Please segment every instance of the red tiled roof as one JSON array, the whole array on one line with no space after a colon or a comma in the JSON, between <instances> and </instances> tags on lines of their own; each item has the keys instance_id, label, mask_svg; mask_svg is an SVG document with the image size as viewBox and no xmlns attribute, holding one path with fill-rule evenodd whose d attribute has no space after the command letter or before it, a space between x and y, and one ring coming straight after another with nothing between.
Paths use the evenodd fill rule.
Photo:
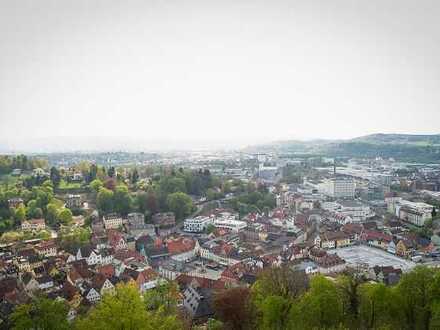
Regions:
<instances>
[{"instance_id":1,"label":"red tiled roof","mask_svg":"<svg viewBox=\"0 0 440 330\"><path fill-rule=\"evenodd\" d=\"M171 254L177 254L187 252L193 250L195 245L195 241L189 238L184 237L180 237L180 238L172 240L167 241L167 245L168 251Z\"/></svg>"}]
</instances>

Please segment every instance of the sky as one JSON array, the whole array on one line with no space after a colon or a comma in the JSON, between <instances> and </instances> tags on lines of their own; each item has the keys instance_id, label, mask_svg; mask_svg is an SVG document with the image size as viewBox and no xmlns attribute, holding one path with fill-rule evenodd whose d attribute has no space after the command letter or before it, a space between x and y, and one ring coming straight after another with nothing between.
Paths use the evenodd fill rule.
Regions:
<instances>
[{"instance_id":1,"label":"sky","mask_svg":"<svg viewBox=\"0 0 440 330\"><path fill-rule=\"evenodd\" d=\"M89 145L103 146L121 141L132 143L140 141L147 146L240 145L290 139L326 138L331 139L350 138L372 133L440 133L440 1L415 0L266 0L184 0L0 0L0 145L12 148L36 148L53 145L83 148Z\"/></svg>"}]
</instances>

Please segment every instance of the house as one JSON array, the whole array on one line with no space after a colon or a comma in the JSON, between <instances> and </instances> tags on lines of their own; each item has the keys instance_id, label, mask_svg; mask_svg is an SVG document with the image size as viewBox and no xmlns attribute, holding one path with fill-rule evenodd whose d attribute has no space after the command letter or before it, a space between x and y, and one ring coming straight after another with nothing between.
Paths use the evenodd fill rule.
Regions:
<instances>
[{"instance_id":1,"label":"house","mask_svg":"<svg viewBox=\"0 0 440 330\"><path fill-rule=\"evenodd\" d=\"M127 217L128 218L128 222L130 229L141 229L145 227L145 218L143 214L141 213L129 213Z\"/></svg>"},{"instance_id":2,"label":"house","mask_svg":"<svg viewBox=\"0 0 440 330\"><path fill-rule=\"evenodd\" d=\"M316 263L318 265L318 269L319 273L324 274L338 273L342 271L346 268L346 262L336 254L326 254L324 257L319 259Z\"/></svg>"},{"instance_id":3,"label":"house","mask_svg":"<svg viewBox=\"0 0 440 330\"><path fill-rule=\"evenodd\" d=\"M203 322L214 315L213 302L212 304L213 294L213 290L209 288L204 288L199 286L195 281L190 284L186 286L185 290L183 292L183 306L192 318L194 320L197 322Z\"/></svg>"},{"instance_id":4,"label":"house","mask_svg":"<svg viewBox=\"0 0 440 330\"><path fill-rule=\"evenodd\" d=\"M37 251L38 255L45 257L52 257L57 255L57 246L55 242L56 241L51 240L49 241L45 241L40 243L35 246L35 250Z\"/></svg>"},{"instance_id":5,"label":"house","mask_svg":"<svg viewBox=\"0 0 440 330\"><path fill-rule=\"evenodd\" d=\"M119 231L111 229L112 230L108 230L107 235L108 239L108 243L112 249L113 248L116 252L116 250L125 249L127 248L127 244L123 236Z\"/></svg>"},{"instance_id":6,"label":"house","mask_svg":"<svg viewBox=\"0 0 440 330\"><path fill-rule=\"evenodd\" d=\"M21 198L10 198L12 199L8 199L8 206L11 208L17 208L21 205L23 204L23 199Z\"/></svg>"},{"instance_id":7,"label":"house","mask_svg":"<svg viewBox=\"0 0 440 330\"><path fill-rule=\"evenodd\" d=\"M85 224L85 220L84 216L80 215L76 216L73 216L72 219L72 225L78 227L80 227L84 225Z\"/></svg>"},{"instance_id":8,"label":"house","mask_svg":"<svg viewBox=\"0 0 440 330\"><path fill-rule=\"evenodd\" d=\"M46 228L45 221L44 219L32 219L30 220L26 220L22 221L21 225L21 229L24 231L34 231L43 230Z\"/></svg>"},{"instance_id":9,"label":"house","mask_svg":"<svg viewBox=\"0 0 440 330\"><path fill-rule=\"evenodd\" d=\"M157 213L153 215L152 220L155 226L162 228L171 227L172 227L176 225L175 216L173 212L166 212L164 213Z\"/></svg>"},{"instance_id":10,"label":"house","mask_svg":"<svg viewBox=\"0 0 440 330\"><path fill-rule=\"evenodd\" d=\"M388 248L388 244L392 241L392 236L386 234L379 231L373 230L364 230L361 235L360 239L369 245L385 250L389 249Z\"/></svg>"},{"instance_id":11,"label":"house","mask_svg":"<svg viewBox=\"0 0 440 330\"><path fill-rule=\"evenodd\" d=\"M80 305L82 298L82 297L79 290L73 285L68 281L66 281L63 285L61 292L62 296L67 302L71 307L76 308Z\"/></svg>"},{"instance_id":12,"label":"house","mask_svg":"<svg viewBox=\"0 0 440 330\"><path fill-rule=\"evenodd\" d=\"M81 207L82 205L81 196L77 194L76 195L70 194L66 196L66 207L72 209L82 208Z\"/></svg>"},{"instance_id":13,"label":"house","mask_svg":"<svg viewBox=\"0 0 440 330\"><path fill-rule=\"evenodd\" d=\"M116 229L120 228L123 224L123 218L120 216L116 214L111 214L104 216L103 219L104 226L106 230L111 229Z\"/></svg>"},{"instance_id":14,"label":"house","mask_svg":"<svg viewBox=\"0 0 440 330\"><path fill-rule=\"evenodd\" d=\"M409 256L412 251L414 247L413 243L409 240L401 239L397 244L396 249L396 253L398 256L405 257Z\"/></svg>"},{"instance_id":15,"label":"house","mask_svg":"<svg viewBox=\"0 0 440 330\"><path fill-rule=\"evenodd\" d=\"M97 273L92 280L92 287L102 296L105 294L113 294L115 291L115 285L111 282L113 281L110 280L114 278L107 278L105 275Z\"/></svg>"},{"instance_id":16,"label":"house","mask_svg":"<svg viewBox=\"0 0 440 330\"><path fill-rule=\"evenodd\" d=\"M91 303L93 304L97 302L101 299L101 295L99 293L96 289L92 287L86 291L84 295L87 300Z\"/></svg>"},{"instance_id":17,"label":"house","mask_svg":"<svg viewBox=\"0 0 440 330\"><path fill-rule=\"evenodd\" d=\"M142 270L135 270L131 268L126 268L120 276L121 279L126 282L134 281L141 292L143 292L149 289L156 287L157 283L158 275L153 269L149 268Z\"/></svg>"},{"instance_id":18,"label":"house","mask_svg":"<svg viewBox=\"0 0 440 330\"><path fill-rule=\"evenodd\" d=\"M166 243L167 248L170 255L180 254L183 253L188 252L193 250L195 246L195 242L193 239L186 237L179 237L179 238L167 240Z\"/></svg>"},{"instance_id":19,"label":"house","mask_svg":"<svg viewBox=\"0 0 440 330\"><path fill-rule=\"evenodd\" d=\"M107 265L100 266L96 268L97 273L103 275L107 278L113 278L111 277L115 276L115 271L114 266L110 264L105 264Z\"/></svg>"},{"instance_id":20,"label":"house","mask_svg":"<svg viewBox=\"0 0 440 330\"><path fill-rule=\"evenodd\" d=\"M39 289L42 290L44 290L52 288L54 285L53 279L48 275L43 275L43 276L36 279L39 285Z\"/></svg>"},{"instance_id":21,"label":"house","mask_svg":"<svg viewBox=\"0 0 440 330\"><path fill-rule=\"evenodd\" d=\"M351 245L351 240L349 235L342 231L338 231L332 232L333 231L328 231L318 235L315 239L315 245L324 249L330 249L338 247L343 247Z\"/></svg>"},{"instance_id":22,"label":"house","mask_svg":"<svg viewBox=\"0 0 440 330\"><path fill-rule=\"evenodd\" d=\"M75 261L71 263L71 267L67 275L68 282L69 281L74 285L76 285L81 282L90 280L93 276L93 274L89 269L88 265L85 259L80 259L82 260Z\"/></svg>"},{"instance_id":23,"label":"house","mask_svg":"<svg viewBox=\"0 0 440 330\"><path fill-rule=\"evenodd\" d=\"M24 290L28 293L32 293L38 290L39 288L39 284L35 279L32 273L28 272L21 274L21 280Z\"/></svg>"},{"instance_id":24,"label":"house","mask_svg":"<svg viewBox=\"0 0 440 330\"><path fill-rule=\"evenodd\" d=\"M100 253L96 250L92 249L92 247L90 246L79 247L76 257L76 260L80 260L85 259L88 265L93 265L100 264L102 261L102 257Z\"/></svg>"}]
</instances>

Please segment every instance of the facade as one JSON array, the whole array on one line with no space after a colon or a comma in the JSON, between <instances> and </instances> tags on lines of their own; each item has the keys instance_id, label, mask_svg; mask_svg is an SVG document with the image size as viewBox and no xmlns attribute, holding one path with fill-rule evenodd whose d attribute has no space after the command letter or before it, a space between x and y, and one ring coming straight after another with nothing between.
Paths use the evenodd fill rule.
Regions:
<instances>
[{"instance_id":1,"label":"facade","mask_svg":"<svg viewBox=\"0 0 440 330\"><path fill-rule=\"evenodd\" d=\"M356 201L343 201L345 200L338 202L340 206L337 212L345 216L347 216L351 218L353 222L362 222L366 220L373 215L373 214L369 206L365 205L360 202Z\"/></svg>"},{"instance_id":2,"label":"facade","mask_svg":"<svg viewBox=\"0 0 440 330\"><path fill-rule=\"evenodd\" d=\"M114 214L110 214L103 217L103 221L105 229L117 229L123 225L123 220L121 216Z\"/></svg>"},{"instance_id":3,"label":"facade","mask_svg":"<svg viewBox=\"0 0 440 330\"><path fill-rule=\"evenodd\" d=\"M66 200L66 207L71 208L69 209L76 208L80 208L82 205L81 196L79 195L68 194Z\"/></svg>"},{"instance_id":4,"label":"facade","mask_svg":"<svg viewBox=\"0 0 440 330\"><path fill-rule=\"evenodd\" d=\"M158 213L153 215L152 219L155 226L160 227L170 227L175 226L176 222L175 220L175 216L173 212L167 212L163 213Z\"/></svg>"},{"instance_id":5,"label":"facade","mask_svg":"<svg viewBox=\"0 0 440 330\"><path fill-rule=\"evenodd\" d=\"M426 220L432 219L432 213L434 209L434 206L426 203L420 202L413 202L399 198L387 198L386 200L388 212L395 214L398 218L409 223L413 224L417 226L423 226Z\"/></svg>"},{"instance_id":6,"label":"facade","mask_svg":"<svg viewBox=\"0 0 440 330\"><path fill-rule=\"evenodd\" d=\"M26 220L21 223L21 229L24 231L40 230L44 230L46 227L44 219L32 219L30 220Z\"/></svg>"},{"instance_id":7,"label":"facade","mask_svg":"<svg viewBox=\"0 0 440 330\"><path fill-rule=\"evenodd\" d=\"M127 217L128 219L128 223L130 227L130 229L141 229L145 226L144 215L141 213L129 213Z\"/></svg>"},{"instance_id":8,"label":"facade","mask_svg":"<svg viewBox=\"0 0 440 330\"><path fill-rule=\"evenodd\" d=\"M210 217L199 216L194 218L189 218L184 221L184 231L188 232L199 233L203 232L207 227L209 224L213 224L213 219Z\"/></svg>"},{"instance_id":9,"label":"facade","mask_svg":"<svg viewBox=\"0 0 440 330\"><path fill-rule=\"evenodd\" d=\"M353 179L345 178L332 178L326 180L318 185L318 191L330 197L335 198L344 198L353 199L355 195L355 183Z\"/></svg>"},{"instance_id":10,"label":"facade","mask_svg":"<svg viewBox=\"0 0 440 330\"><path fill-rule=\"evenodd\" d=\"M214 220L214 225L216 228L227 229L236 232L240 231L247 227L247 223L245 221L241 221L237 220L220 218L221 219L218 219Z\"/></svg>"}]
</instances>

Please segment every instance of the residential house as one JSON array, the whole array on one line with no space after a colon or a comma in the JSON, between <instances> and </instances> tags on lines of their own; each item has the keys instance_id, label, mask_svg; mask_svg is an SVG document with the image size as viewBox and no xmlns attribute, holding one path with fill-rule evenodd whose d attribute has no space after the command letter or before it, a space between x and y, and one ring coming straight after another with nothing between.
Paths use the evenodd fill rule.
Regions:
<instances>
[{"instance_id":1,"label":"residential house","mask_svg":"<svg viewBox=\"0 0 440 330\"><path fill-rule=\"evenodd\" d=\"M157 213L152 216L152 220L155 226L162 228L171 227L172 227L176 225L175 216L173 212L166 212L164 213Z\"/></svg>"},{"instance_id":2,"label":"residential house","mask_svg":"<svg viewBox=\"0 0 440 330\"><path fill-rule=\"evenodd\" d=\"M143 214L141 213L129 213L127 217L128 219L128 223L130 227L130 229L141 229L145 227L145 218Z\"/></svg>"},{"instance_id":3,"label":"residential house","mask_svg":"<svg viewBox=\"0 0 440 330\"><path fill-rule=\"evenodd\" d=\"M127 248L127 244L121 232L111 229L112 230L108 230L107 235L108 239L108 243L116 252L116 250L125 249Z\"/></svg>"},{"instance_id":4,"label":"residential house","mask_svg":"<svg viewBox=\"0 0 440 330\"><path fill-rule=\"evenodd\" d=\"M52 257L57 255L57 246L55 242L56 241L51 240L49 241L44 241L40 243L35 246L35 250L37 251L38 255L45 257Z\"/></svg>"},{"instance_id":5,"label":"residential house","mask_svg":"<svg viewBox=\"0 0 440 330\"><path fill-rule=\"evenodd\" d=\"M122 217L116 214L111 214L104 216L103 219L104 226L106 230L111 229L116 229L120 228L123 224L124 222Z\"/></svg>"},{"instance_id":6,"label":"residential house","mask_svg":"<svg viewBox=\"0 0 440 330\"><path fill-rule=\"evenodd\" d=\"M46 228L45 221L44 219L32 219L30 220L26 220L22 221L21 225L21 229L24 231L34 231L43 230Z\"/></svg>"}]
</instances>

